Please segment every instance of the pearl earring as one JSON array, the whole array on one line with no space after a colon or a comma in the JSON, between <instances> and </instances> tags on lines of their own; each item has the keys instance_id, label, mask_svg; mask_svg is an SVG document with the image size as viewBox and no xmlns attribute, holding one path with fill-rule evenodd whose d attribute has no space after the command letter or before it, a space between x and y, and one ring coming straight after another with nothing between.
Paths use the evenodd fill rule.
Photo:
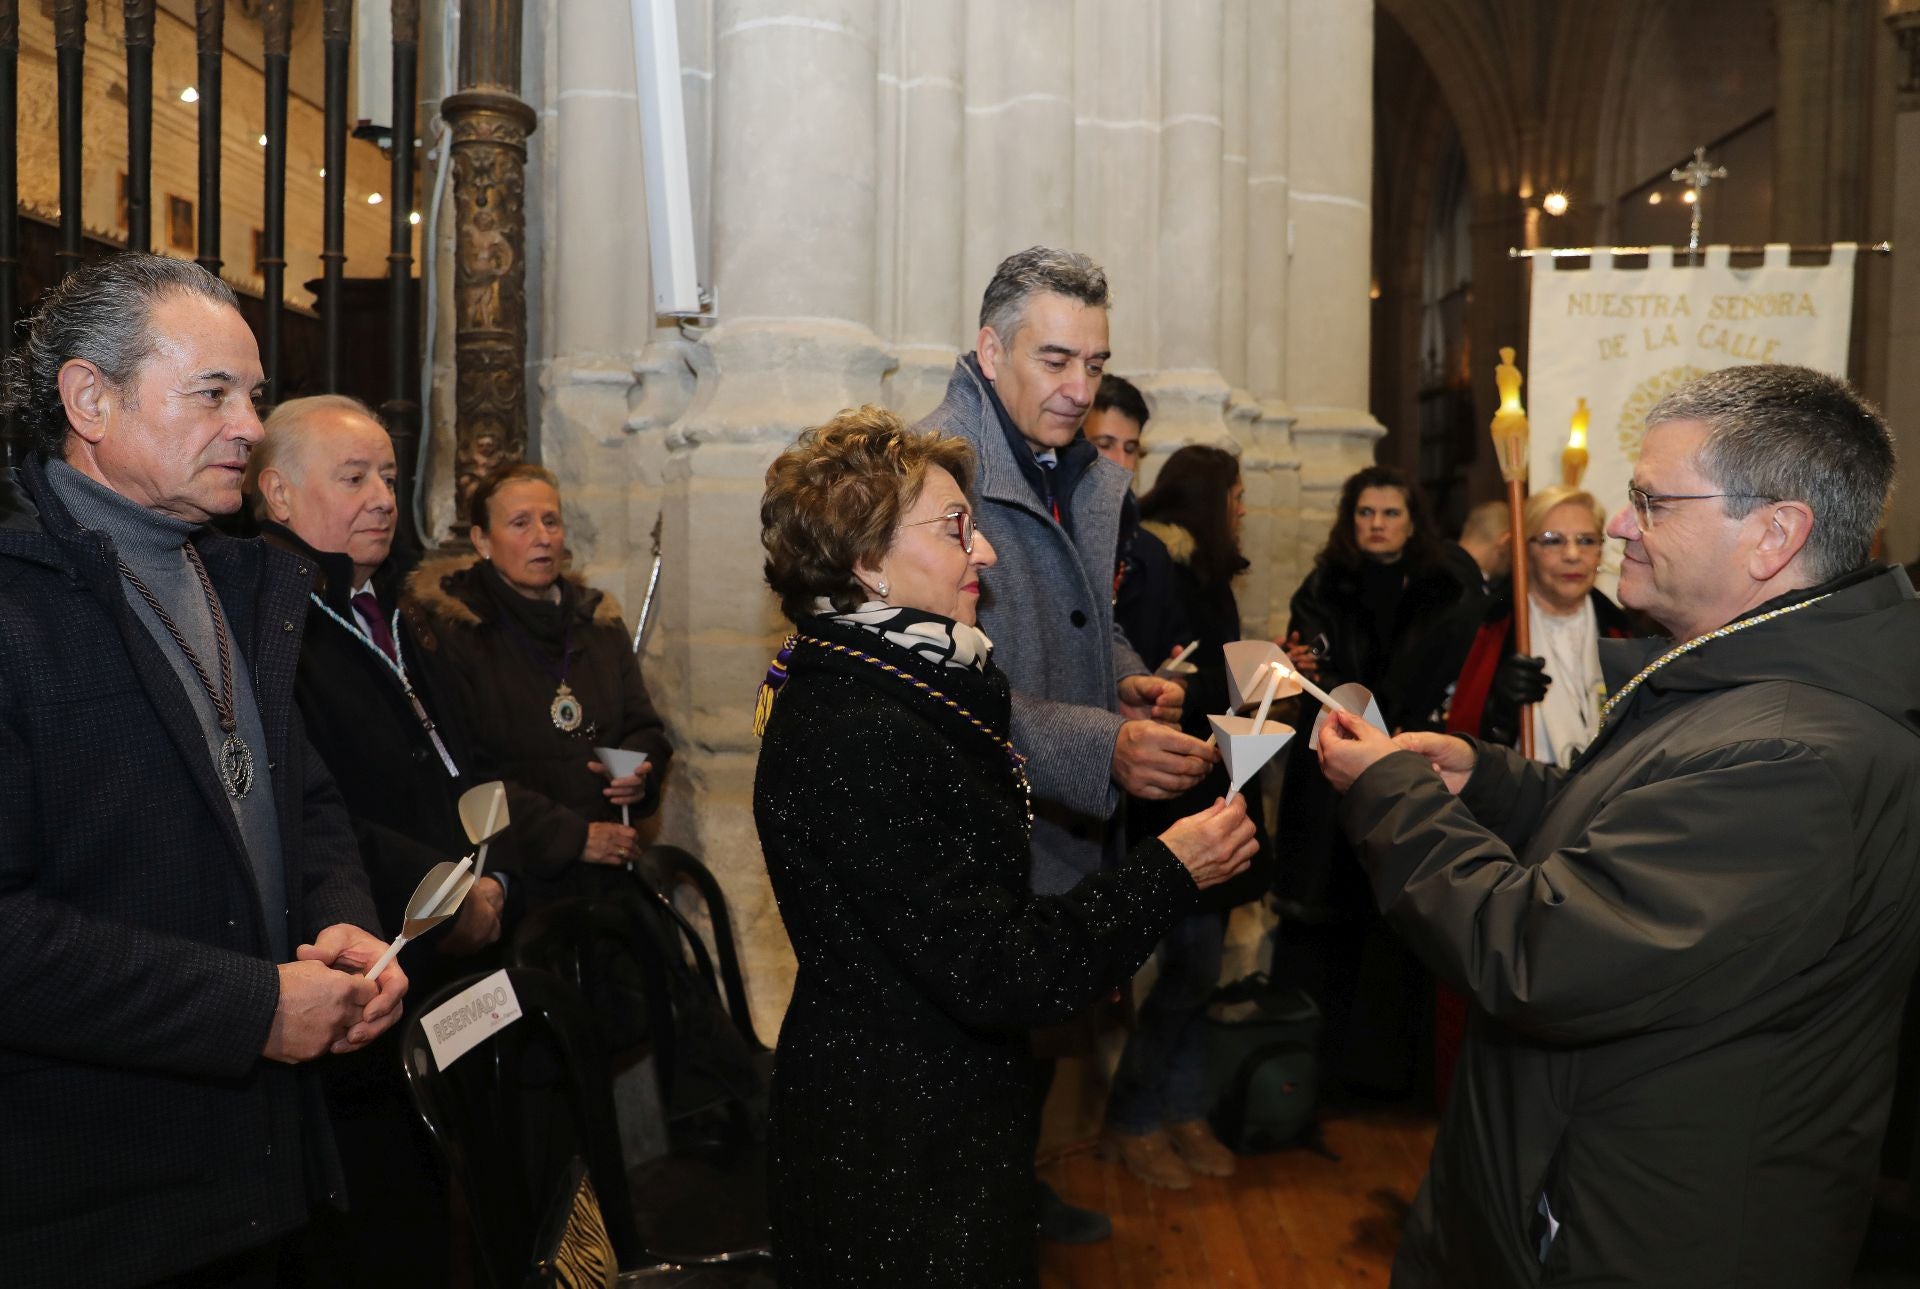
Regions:
<instances>
[{"instance_id":1,"label":"pearl earring","mask_svg":"<svg viewBox=\"0 0 1920 1289\"><path fill-rule=\"evenodd\" d=\"M887 595L889 591L889 584L883 579L876 584L875 592L879 597L884 599Z\"/></svg>"}]
</instances>

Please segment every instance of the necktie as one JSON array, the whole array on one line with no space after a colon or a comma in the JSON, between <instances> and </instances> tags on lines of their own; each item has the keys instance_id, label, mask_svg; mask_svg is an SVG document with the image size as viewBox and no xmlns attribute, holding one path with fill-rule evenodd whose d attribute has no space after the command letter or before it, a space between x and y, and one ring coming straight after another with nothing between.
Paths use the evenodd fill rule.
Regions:
<instances>
[{"instance_id":1,"label":"necktie","mask_svg":"<svg viewBox=\"0 0 1920 1289\"><path fill-rule=\"evenodd\" d=\"M397 661L397 650L388 622L382 617L379 604L372 592L362 592L351 596L351 604L365 621L371 641L390 659Z\"/></svg>"},{"instance_id":2,"label":"necktie","mask_svg":"<svg viewBox=\"0 0 1920 1289\"><path fill-rule=\"evenodd\" d=\"M1056 462L1041 458L1040 463L1045 481L1046 504L1056 522L1061 522L1061 512L1057 496L1054 491L1054 483Z\"/></svg>"}]
</instances>

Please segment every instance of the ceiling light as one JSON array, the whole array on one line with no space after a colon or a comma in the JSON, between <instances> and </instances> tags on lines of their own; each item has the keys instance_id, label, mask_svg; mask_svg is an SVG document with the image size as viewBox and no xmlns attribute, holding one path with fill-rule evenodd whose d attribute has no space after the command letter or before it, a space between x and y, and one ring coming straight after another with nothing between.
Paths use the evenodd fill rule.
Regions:
<instances>
[{"instance_id":1,"label":"ceiling light","mask_svg":"<svg viewBox=\"0 0 1920 1289\"><path fill-rule=\"evenodd\" d=\"M263 133L258 138L259 146L266 147L269 141L267 135Z\"/></svg>"},{"instance_id":2,"label":"ceiling light","mask_svg":"<svg viewBox=\"0 0 1920 1289\"><path fill-rule=\"evenodd\" d=\"M1663 197L1659 191L1654 191L1648 194L1648 204L1653 205L1657 205L1661 204Z\"/></svg>"},{"instance_id":3,"label":"ceiling light","mask_svg":"<svg viewBox=\"0 0 1920 1289\"><path fill-rule=\"evenodd\" d=\"M421 214L417 210L409 213L409 223L412 225L419 225L421 222Z\"/></svg>"},{"instance_id":4,"label":"ceiling light","mask_svg":"<svg viewBox=\"0 0 1920 1289\"><path fill-rule=\"evenodd\" d=\"M189 86L181 91L179 97L181 102L190 104L195 103L199 100L199 95L196 87Z\"/></svg>"},{"instance_id":5,"label":"ceiling light","mask_svg":"<svg viewBox=\"0 0 1920 1289\"><path fill-rule=\"evenodd\" d=\"M1557 217L1565 214L1569 207L1569 199L1564 192L1554 191L1547 194L1542 201L1542 208L1548 215Z\"/></svg>"},{"instance_id":6,"label":"ceiling light","mask_svg":"<svg viewBox=\"0 0 1920 1289\"><path fill-rule=\"evenodd\" d=\"M1698 199L1698 194L1696 190L1689 189L1682 194L1682 201L1687 204L1691 205L1696 203Z\"/></svg>"},{"instance_id":7,"label":"ceiling light","mask_svg":"<svg viewBox=\"0 0 1920 1289\"><path fill-rule=\"evenodd\" d=\"M384 199L381 193L377 192L371 192L367 198L367 204L372 205L376 205L381 204Z\"/></svg>"}]
</instances>

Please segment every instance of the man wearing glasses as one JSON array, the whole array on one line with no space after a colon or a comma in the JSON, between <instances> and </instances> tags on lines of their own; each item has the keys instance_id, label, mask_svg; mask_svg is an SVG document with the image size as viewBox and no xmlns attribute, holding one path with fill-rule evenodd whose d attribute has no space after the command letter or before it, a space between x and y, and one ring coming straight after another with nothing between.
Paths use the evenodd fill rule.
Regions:
<instances>
[{"instance_id":1,"label":"man wearing glasses","mask_svg":"<svg viewBox=\"0 0 1920 1289\"><path fill-rule=\"evenodd\" d=\"M1602 643L1608 691L1598 735L1569 770L1537 764L1481 742L1431 733L1388 738L1341 717L1320 755L1382 909L1435 971L1475 1000L1468 1035L1429 1171L1397 1255L1395 1286L1578 1284L1813 1289L1846 1285L1864 1232L1892 1083L1901 1004L1920 952L1920 611L1905 572L1867 561L1893 476L1892 442L1879 417L1842 382L1803 368L1767 365L1722 370L1678 390L1654 408L1629 497L1607 529L1626 544L1620 598L1659 622L1671 639Z\"/></svg>"}]
</instances>

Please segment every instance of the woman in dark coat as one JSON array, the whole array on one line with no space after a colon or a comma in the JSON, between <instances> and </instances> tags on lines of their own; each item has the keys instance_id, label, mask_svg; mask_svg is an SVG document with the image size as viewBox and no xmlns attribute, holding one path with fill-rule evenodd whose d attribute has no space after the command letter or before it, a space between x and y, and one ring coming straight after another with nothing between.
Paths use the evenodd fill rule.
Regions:
<instances>
[{"instance_id":1,"label":"woman in dark coat","mask_svg":"<svg viewBox=\"0 0 1920 1289\"><path fill-rule=\"evenodd\" d=\"M1248 872L1205 893L1194 910L1176 922L1160 947L1159 974L1141 1005L1115 1076L1103 1149L1148 1183L1184 1190L1195 1173L1229 1177L1235 1160L1208 1127L1200 1018L1220 975L1229 909L1263 895L1271 880L1270 853L1251 797L1248 810L1256 822L1258 850ZM1162 543L1169 556L1171 602L1163 612L1181 617L1199 643L1184 659L1198 668L1188 679L1181 728L1198 739L1210 736L1209 716L1230 710L1224 646L1241 638L1240 616L1231 582L1248 566L1237 545L1246 507L1239 464L1231 454L1213 446L1182 447L1165 462L1153 487L1140 502L1143 530ZM1144 838L1226 794L1230 777L1218 764L1203 782L1171 801L1128 800L1129 835Z\"/></svg>"},{"instance_id":2,"label":"woman in dark coat","mask_svg":"<svg viewBox=\"0 0 1920 1289\"><path fill-rule=\"evenodd\" d=\"M1416 484L1393 466L1371 466L1346 479L1336 517L1313 569L1293 597L1287 647L1296 665L1327 689L1355 681L1372 690L1390 730L1434 728L1460 653L1447 640L1448 611L1466 590L1447 565L1441 541ZM1375 1092L1405 1096L1421 1088L1432 993L1427 974L1383 924L1351 851L1334 822L1335 801L1303 736L1290 745L1278 827L1289 857L1277 876L1287 925L1280 934L1275 972L1310 989L1326 1013L1324 1039L1330 1071L1344 1083Z\"/></svg>"},{"instance_id":3,"label":"woman in dark coat","mask_svg":"<svg viewBox=\"0 0 1920 1289\"><path fill-rule=\"evenodd\" d=\"M466 719L482 756L508 782L511 833L533 903L596 892L639 852L638 834L620 819L623 804L634 819L654 812L671 746L642 679L627 630L613 597L564 574L565 532L557 483L550 471L517 463L483 480L470 502L477 559L440 560L424 565L410 578L405 612ZM598 745L644 752L649 762L634 776L611 780L593 753Z\"/></svg>"},{"instance_id":4,"label":"woman in dark coat","mask_svg":"<svg viewBox=\"0 0 1920 1289\"><path fill-rule=\"evenodd\" d=\"M1022 759L1008 741L1010 691L974 621L982 571L994 563L991 542L971 526L972 451L958 438L911 433L893 414L867 407L809 432L770 467L762 514L767 576L797 630L769 675L753 810L774 889L799 965L777 1052L770 1118L772 1235L781 1286L1016 1286L1036 1283L1037 1194L1031 1170L1040 1110L1028 1029L1062 1021L1126 981L1198 892L1242 870L1254 844L1252 826L1237 798L1184 820L1062 896L1035 896L1028 887L1030 807Z\"/></svg>"}]
</instances>

